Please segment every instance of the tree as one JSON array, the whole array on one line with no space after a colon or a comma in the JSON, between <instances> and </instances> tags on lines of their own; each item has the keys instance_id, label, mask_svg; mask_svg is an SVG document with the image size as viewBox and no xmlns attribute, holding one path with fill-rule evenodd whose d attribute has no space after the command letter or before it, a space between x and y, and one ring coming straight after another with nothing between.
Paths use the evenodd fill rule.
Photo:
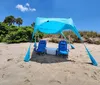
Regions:
<instances>
[{"instance_id":1,"label":"tree","mask_svg":"<svg viewBox=\"0 0 100 85\"><path fill-rule=\"evenodd\" d=\"M16 20L16 24L18 24L19 28L21 24L22 26L23 20L21 18L17 18Z\"/></svg>"},{"instance_id":2,"label":"tree","mask_svg":"<svg viewBox=\"0 0 100 85\"><path fill-rule=\"evenodd\" d=\"M6 17L5 18L3 22L5 23L8 23L9 26L15 23L15 20L14 16L11 15Z\"/></svg>"},{"instance_id":3,"label":"tree","mask_svg":"<svg viewBox=\"0 0 100 85\"><path fill-rule=\"evenodd\" d=\"M34 21L31 25L33 28L35 26L35 22Z\"/></svg>"}]
</instances>

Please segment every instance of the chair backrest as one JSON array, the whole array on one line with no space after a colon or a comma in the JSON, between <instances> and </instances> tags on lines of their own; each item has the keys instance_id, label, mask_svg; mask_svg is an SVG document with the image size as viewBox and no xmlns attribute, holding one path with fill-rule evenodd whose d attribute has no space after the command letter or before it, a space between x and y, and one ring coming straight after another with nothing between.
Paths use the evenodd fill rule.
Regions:
<instances>
[{"instance_id":1,"label":"chair backrest","mask_svg":"<svg viewBox=\"0 0 100 85\"><path fill-rule=\"evenodd\" d=\"M66 51L67 49L67 42L65 40L61 40L59 43L58 50L61 51Z\"/></svg>"},{"instance_id":2,"label":"chair backrest","mask_svg":"<svg viewBox=\"0 0 100 85\"><path fill-rule=\"evenodd\" d=\"M46 46L46 40L40 40L38 46L38 50L43 51L45 50Z\"/></svg>"}]
</instances>

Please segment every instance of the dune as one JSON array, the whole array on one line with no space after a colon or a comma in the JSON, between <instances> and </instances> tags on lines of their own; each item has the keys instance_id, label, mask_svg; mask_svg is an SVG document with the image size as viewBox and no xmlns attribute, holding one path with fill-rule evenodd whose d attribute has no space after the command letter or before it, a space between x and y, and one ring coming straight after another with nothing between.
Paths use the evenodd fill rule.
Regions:
<instances>
[{"instance_id":1,"label":"dune","mask_svg":"<svg viewBox=\"0 0 100 85\"><path fill-rule=\"evenodd\" d=\"M70 49L68 60L64 58L55 56L53 55L40 55L42 56L36 55L33 51L33 45L32 43L31 50L31 60L28 62L24 62L23 60L27 50L29 43L12 44L8 44L0 43L0 85L100 85L100 66L95 66L91 65L91 62L87 55L87 54L83 45L78 43L74 43L75 49ZM100 65L100 45L90 44L86 44L90 51L94 57L98 62ZM57 44L53 43L49 43L48 42L47 47L50 47L57 48Z\"/></svg>"}]
</instances>

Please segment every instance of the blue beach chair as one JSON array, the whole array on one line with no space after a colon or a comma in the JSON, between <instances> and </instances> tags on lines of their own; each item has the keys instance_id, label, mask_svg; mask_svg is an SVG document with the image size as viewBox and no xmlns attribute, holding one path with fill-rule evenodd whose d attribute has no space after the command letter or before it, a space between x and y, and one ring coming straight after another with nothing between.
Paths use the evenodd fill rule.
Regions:
<instances>
[{"instance_id":1,"label":"blue beach chair","mask_svg":"<svg viewBox=\"0 0 100 85\"><path fill-rule=\"evenodd\" d=\"M35 47L34 50L37 54L45 54L46 52L46 43L47 45L46 40L40 40L38 46L37 50Z\"/></svg>"},{"instance_id":2,"label":"blue beach chair","mask_svg":"<svg viewBox=\"0 0 100 85\"><path fill-rule=\"evenodd\" d=\"M68 57L69 49L67 47L67 42L65 40L61 40L58 45L58 48L56 52L56 55L62 55L64 57Z\"/></svg>"}]
</instances>

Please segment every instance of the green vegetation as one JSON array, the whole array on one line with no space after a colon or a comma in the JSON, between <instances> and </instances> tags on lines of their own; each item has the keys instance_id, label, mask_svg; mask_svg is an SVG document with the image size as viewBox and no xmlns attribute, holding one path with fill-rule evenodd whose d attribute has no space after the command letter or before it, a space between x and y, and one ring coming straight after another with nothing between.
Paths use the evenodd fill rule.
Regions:
<instances>
[{"instance_id":1,"label":"green vegetation","mask_svg":"<svg viewBox=\"0 0 100 85\"><path fill-rule=\"evenodd\" d=\"M100 44L100 34L96 32L93 32L93 31L80 31L80 34L82 37L84 41L84 42L90 43L90 44L98 44L99 45ZM72 31L66 31L66 32L64 32L64 34L69 41L69 38L71 43L80 43L81 42L80 39ZM55 35L50 36L50 37L54 37L55 36L56 37L56 39L55 38L52 38L48 41L53 42L55 43L59 41L59 39L63 38L63 36L60 35L56 35L56 36ZM46 36L45 37L46 37ZM49 36L48 37L49 37Z\"/></svg>"},{"instance_id":2,"label":"green vegetation","mask_svg":"<svg viewBox=\"0 0 100 85\"><path fill-rule=\"evenodd\" d=\"M9 16L5 17L4 21L2 22L0 22L0 42L13 43L28 42L30 41L32 37L32 33L34 30L34 28L33 28L35 24L34 22L29 26L21 26L23 23L23 21L20 17L16 18L15 17L11 15L12 16ZM96 32L90 31L80 31L80 33L84 41L85 42L93 44L100 44L100 34ZM60 34L56 35L50 35L44 34L40 32L39 31L36 35L37 42L39 37L40 39L44 37L47 38L51 38L49 41L51 42L58 43L61 38L63 38ZM72 43L77 42L75 43L79 43L81 42L78 38L73 32L69 31L65 32L64 33L68 40L70 36L70 42ZM13 25L16 23L18 26ZM34 40L35 39L31 40L34 41Z\"/></svg>"},{"instance_id":3,"label":"green vegetation","mask_svg":"<svg viewBox=\"0 0 100 85\"><path fill-rule=\"evenodd\" d=\"M14 16L9 16L5 18L3 22L0 22L0 42L13 43L25 42L29 42L32 38L33 27L31 26L20 26L23 22L24 21L20 18L15 19ZM38 36L41 38L43 37L43 33L39 32L35 35L37 36L36 38L38 42ZM18 23L18 26L16 26L14 25L15 21L17 25ZM34 39L33 40L34 42Z\"/></svg>"},{"instance_id":4,"label":"green vegetation","mask_svg":"<svg viewBox=\"0 0 100 85\"><path fill-rule=\"evenodd\" d=\"M19 28L21 24L22 26L23 20L21 18L17 18L16 20L16 24L18 24Z\"/></svg>"},{"instance_id":5,"label":"green vegetation","mask_svg":"<svg viewBox=\"0 0 100 85\"><path fill-rule=\"evenodd\" d=\"M12 16L9 16L5 17L4 21L3 22L8 24L9 26L15 23L16 21L15 17L11 15Z\"/></svg>"}]
</instances>

